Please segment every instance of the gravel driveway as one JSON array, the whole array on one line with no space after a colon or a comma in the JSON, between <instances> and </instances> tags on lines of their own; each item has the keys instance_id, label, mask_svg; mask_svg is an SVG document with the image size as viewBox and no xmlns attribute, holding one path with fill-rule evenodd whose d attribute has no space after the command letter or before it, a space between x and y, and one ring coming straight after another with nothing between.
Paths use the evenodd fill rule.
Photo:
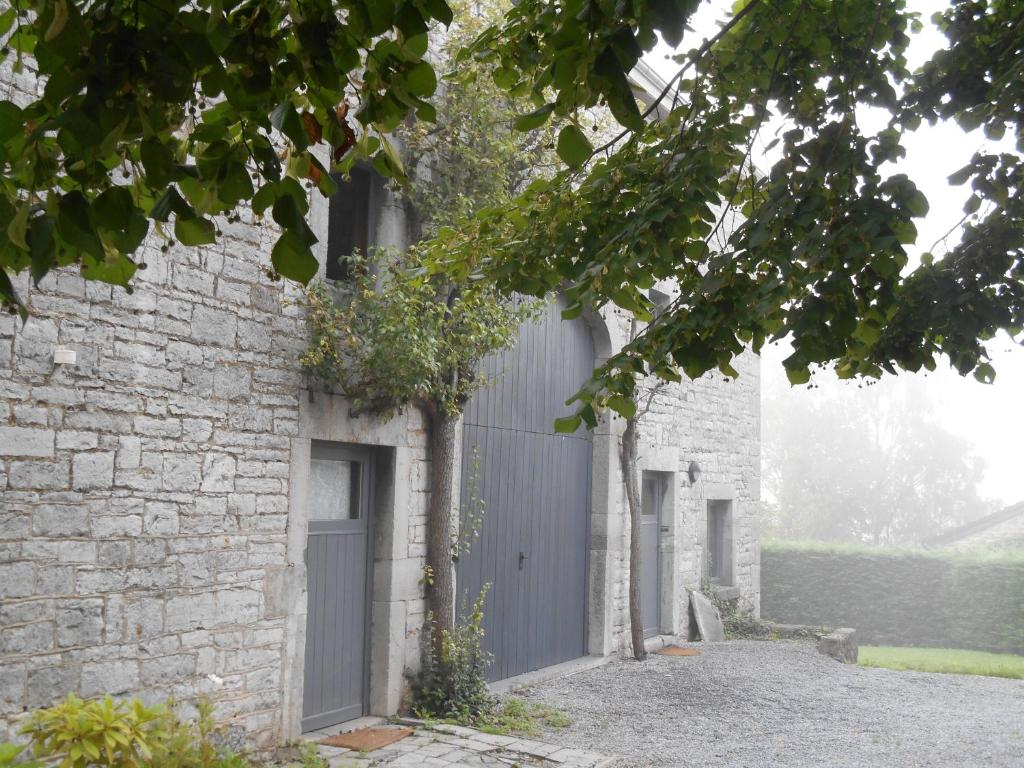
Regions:
<instances>
[{"instance_id":1,"label":"gravel driveway","mask_svg":"<svg viewBox=\"0 0 1024 768\"><path fill-rule=\"evenodd\" d=\"M620 661L536 686L519 694L530 700L558 707L569 715L574 725L556 733L560 744L622 756L621 766L726 766L730 767L795 766L821 768L832 766L985 766L989 768L1024 767L1024 681L972 676L892 671L843 665L818 653L812 643L788 641L734 641L703 646L699 657L650 656L647 663Z\"/></svg>"}]
</instances>

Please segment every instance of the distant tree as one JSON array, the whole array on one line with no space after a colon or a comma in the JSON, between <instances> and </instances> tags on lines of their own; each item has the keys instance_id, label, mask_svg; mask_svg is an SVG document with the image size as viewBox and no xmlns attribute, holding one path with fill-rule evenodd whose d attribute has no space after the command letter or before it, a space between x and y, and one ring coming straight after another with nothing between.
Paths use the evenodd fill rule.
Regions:
<instances>
[{"instance_id":1,"label":"distant tree","mask_svg":"<svg viewBox=\"0 0 1024 768\"><path fill-rule=\"evenodd\" d=\"M847 395L819 392L811 396L793 390L778 392L767 398L764 407L764 491L769 504L765 532L782 538L858 542L879 545L911 545L986 513L992 506L979 496L978 485L984 472L984 461L976 455L970 441L949 431L942 423L941 414L927 396L924 382L909 380L896 387L873 386Z\"/></svg>"}]
</instances>

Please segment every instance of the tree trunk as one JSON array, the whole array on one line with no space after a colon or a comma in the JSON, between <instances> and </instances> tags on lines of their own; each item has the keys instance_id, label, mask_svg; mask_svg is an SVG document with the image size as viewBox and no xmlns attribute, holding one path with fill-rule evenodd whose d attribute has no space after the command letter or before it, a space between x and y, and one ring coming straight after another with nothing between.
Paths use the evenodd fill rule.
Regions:
<instances>
[{"instance_id":1,"label":"tree trunk","mask_svg":"<svg viewBox=\"0 0 1024 768\"><path fill-rule=\"evenodd\" d=\"M444 408L435 407L429 410L429 421L431 452L431 477L428 516L427 549L427 564L430 570L427 588L428 604L433 617L431 642L436 655L440 653L442 632L454 628L454 582L452 548L452 515L454 492L454 469L456 454L458 416L449 414Z\"/></svg>"},{"instance_id":2,"label":"tree trunk","mask_svg":"<svg viewBox=\"0 0 1024 768\"><path fill-rule=\"evenodd\" d=\"M629 609L632 647L635 658L639 661L646 660L641 601L641 503L637 463L637 424L639 417L635 416L627 420L622 438L621 461L630 520L629 595Z\"/></svg>"}]
</instances>

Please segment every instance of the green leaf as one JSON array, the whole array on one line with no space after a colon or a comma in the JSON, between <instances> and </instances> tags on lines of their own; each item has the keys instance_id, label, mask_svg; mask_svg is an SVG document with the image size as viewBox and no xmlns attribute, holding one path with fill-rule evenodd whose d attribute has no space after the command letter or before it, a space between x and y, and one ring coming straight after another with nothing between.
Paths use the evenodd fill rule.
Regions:
<instances>
[{"instance_id":1,"label":"green leaf","mask_svg":"<svg viewBox=\"0 0 1024 768\"><path fill-rule=\"evenodd\" d=\"M69 19L69 5L68 0L55 0L53 7L53 17L44 35L44 40L48 42L56 38L64 29Z\"/></svg>"},{"instance_id":2,"label":"green leaf","mask_svg":"<svg viewBox=\"0 0 1024 768\"><path fill-rule=\"evenodd\" d=\"M558 137L556 149L558 156L571 168L578 168L584 165L590 158L593 152L593 146L579 127L571 123L562 128Z\"/></svg>"},{"instance_id":3,"label":"green leaf","mask_svg":"<svg viewBox=\"0 0 1024 768\"><path fill-rule=\"evenodd\" d=\"M370 0L362 4L366 11L370 24L369 32L373 35L380 35L391 28L395 14L395 7L394 0Z\"/></svg>"},{"instance_id":4,"label":"green leaf","mask_svg":"<svg viewBox=\"0 0 1024 768\"><path fill-rule=\"evenodd\" d=\"M904 244L911 244L915 243L918 235L917 227L911 221L895 222L892 228L893 232L896 236L899 243Z\"/></svg>"},{"instance_id":5,"label":"green leaf","mask_svg":"<svg viewBox=\"0 0 1024 768\"><path fill-rule=\"evenodd\" d=\"M127 188L122 186L116 186L107 189L92 202L93 219L97 226L111 230L123 230L128 224L129 219L135 210L134 203L131 194Z\"/></svg>"},{"instance_id":6,"label":"green leaf","mask_svg":"<svg viewBox=\"0 0 1024 768\"><path fill-rule=\"evenodd\" d=\"M556 432L570 434L575 433L582 423L581 415L575 414L570 416L555 419L554 424L554 428Z\"/></svg>"},{"instance_id":7,"label":"green leaf","mask_svg":"<svg viewBox=\"0 0 1024 768\"><path fill-rule=\"evenodd\" d=\"M146 181L153 187L160 187L170 183L173 179L174 156L171 148L164 143L153 137L149 137L142 142L140 148L140 156L146 175Z\"/></svg>"},{"instance_id":8,"label":"green leaf","mask_svg":"<svg viewBox=\"0 0 1024 768\"><path fill-rule=\"evenodd\" d=\"M973 374L975 379L981 383L990 384L994 382L996 375L995 369L989 363L980 363L975 369Z\"/></svg>"},{"instance_id":9,"label":"green leaf","mask_svg":"<svg viewBox=\"0 0 1024 768\"><path fill-rule=\"evenodd\" d=\"M967 182L974 173L975 171L973 164L968 164L947 177L950 185L957 186L961 185Z\"/></svg>"},{"instance_id":10,"label":"green leaf","mask_svg":"<svg viewBox=\"0 0 1024 768\"><path fill-rule=\"evenodd\" d=\"M11 28L17 17L17 6L12 6L2 13L0 13L0 36L5 35ZM4 762L0 759L0 765Z\"/></svg>"},{"instance_id":11,"label":"green leaf","mask_svg":"<svg viewBox=\"0 0 1024 768\"><path fill-rule=\"evenodd\" d=\"M809 369L805 367L799 368L793 368L787 367L786 370L787 377L791 385L801 385L809 382L811 374Z\"/></svg>"},{"instance_id":12,"label":"green leaf","mask_svg":"<svg viewBox=\"0 0 1024 768\"><path fill-rule=\"evenodd\" d=\"M421 61L409 69L405 74L405 81L406 87L411 94L418 96L424 97L432 95L435 91L437 87L437 78L433 68L429 63Z\"/></svg>"},{"instance_id":13,"label":"green leaf","mask_svg":"<svg viewBox=\"0 0 1024 768\"><path fill-rule=\"evenodd\" d=\"M161 196L154 204L148 215L154 221L167 222L172 212L183 218L190 218L194 216L195 212L185 199L181 196L176 187L171 186L167 188Z\"/></svg>"},{"instance_id":14,"label":"green leaf","mask_svg":"<svg viewBox=\"0 0 1024 768\"><path fill-rule=\"evenodd\" d=\"M22 110L10 101L0 101L0 143L5 143L14 136L22 133L24 129Z\"/></svg>"},{"instance_id":15,"label":"green leaf","mask_svg":"<svg viewBox=\"0 0 1024 768\"><path fill-rule=\"evenodd\" d=\"M262 216L266 209L272 205L276 198L276 186L273 182L268 182L261 187L253 196L251 205L254 213Z\"/></svg>"},{"instance_id":16,"label":"green leaf","mask_svg":"<svg viewBox=\"0 0 1024 768\"><path fill-rule=\"evenodd\" d=\"M81 193L76 190L63 196L60 200L58 205L59 213L57 221L57 232L64 241L78 249L91 255L96 259L103 259L105 254L101 243L95 231L91 216L91 210L89 204Z\"/></svg>"},{"instance_id":17,"label":"green leaf","mask_svg":"<svg viewBox=\"0 0 1024 768\"><path fill-rule=\"evenodd\" d=\"M308 147L308 135L301 119L290 99L284 101L275 108L270 116L271 124L289 138L298 150L302 151Z\"/></svg>"},{"instance_id":18,"label":"green leaf","mask_svg":"<svg viewBox=\"0 0 1024 768\"><path fill-rule=\"evenodd\" d=\"M637 404L632 398L621 395L614 395L608 398L608 406L624 418L629 419L633 418L636 414L637 410Z\"/></svg>"},{"instance_id":19,"label":"green leaf","mask_svg":"<svg viewBox=\"0 0 1024 768\"><path fill-rule=\"evenodd\" d=\"M30 272L36 285L56 264L56 257L53 238L55 222L51 216L43 215L32 218L29 227L30 251L31 261Z\"/></svg>"},{"instance_id":20,"label":"green leaf","mask_svg":"<svg viewBox=\"0 0 1024 768\"><path fill-rule=\"evenodd\" d=\"M552 103L543 106L527 114L518 117L514 122L514 128L518 131L525 132L533 130L540 127L547 121L553 110L555 105Z\"/></svg>"},{"instance_id":21,"label":"green leaf","mask_svg":"<svg viewBox=\"0 0 1024 768\"><path fill-rule=\"evenodd\" d=\"M82 276L88 280L95 280L117 285L127 286L137 270L137 265L128 257L119 253L110 253L98 258L87 256L82 261Z\"/></svg>"},{"instance_id":22,"label":"green leaf","mask_svg":"<svg viewBox=\"0 0 1024 768\"><path fill-rule=\"evenodd\" d=\"M317 273L319 269L319 265L309 246L297 233L291 230L285 230L273 247L271 257L272 263L277 272L283 276L306 285Z\"/></svg>"},{"instance_id":23,"label":"green leaf","mask_svg":"<svg viewBox=\"0 0 1024 768\"><path fill-rule=\"evenodd\" d=\"M304 212L293 196L285 194L277 198L273 205L272 214L275 222L285 229L297 231L302 229L305 224Z\"/></svg>"},{"instance_id":24,"label":"green leaf","mask_svg":"<svg viewBox=\"0 0 1024 768\"><path fill-rule=\"evenodd\" d=\"M929 204L927 198L921 191L917 190L911 195L907 201L907 207L914 216L921 217L927 215L929 208Z\"/></svg>"},{"instance_id":25,"label":"green leaf","mask_svg":"<svg viewBox=\"0 0 1024 768\"><path fill-rule=\"evenodd\" d=\"M214 222L206 217L183 218L179 216L175 221L175 237L185 246L195 246L214 243L216 239Z\"/></svg>"},{"instance_id":26,"label":"green leaf","mask_svg":"<svg viewBox=\"0 0 1024 768\"><path fill-rule=\"evenodd\" d=\"M433 18L442 22L447 28L452 22L454 17L451 8L445 0L423 0L423 6Z\"/></svg>"},{"instance_id":27,"label":"green leaf","mask_svg":"<svg viewBox=\"0 0 1024 768\"><path fill-rule=\"evenodd\" d=\"M29 248L27 241L28 221L30 210L30 205L28 201L24 201L19 207L15 215L8 225L7 230L7 235L10 241L23 250L28 250Z\"/></svg>"}]
</instances>

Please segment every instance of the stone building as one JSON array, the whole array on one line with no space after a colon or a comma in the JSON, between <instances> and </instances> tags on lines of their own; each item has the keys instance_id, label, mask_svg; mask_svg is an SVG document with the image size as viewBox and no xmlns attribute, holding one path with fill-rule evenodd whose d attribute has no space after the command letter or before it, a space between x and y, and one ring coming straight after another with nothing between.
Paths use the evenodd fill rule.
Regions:
<instances>
[{"instance_id":1,"label":"stone building","mask_svg":"<svg viewBox=\"0 0 1024 768\"><path fill-rule=\"evenodd\" d=\"M59 270L32 287L24 274L16 283L32 314L27 322L0 316L0 732L0 740L13 734L19 716L71 692L190 701L210 696L219 718L243 732L249 745L267 749L316 728L365 714L388 715L400 709L409 674L417 669L425 611L422 588L430 459L423 420L414 409L386 422L367 415L353 417L344 398L308 389L297 361L306 341L297 287L266 276L273 231L250 217L238 223L219 222L224 234L215 247L147 246L131 293ZM621 419L607 419L591 434L555 436L551 424L580 375L624 342L624 322L612 315L562 323L554 305L544 320L524 330L519 346L489 363L498 383L468 410L463 436L463 498L478 493L488 502L479 541L457 569L463 593L493 582L486 613L497 678L587 657L628 653L628 522L618 458ZM688 635L688 595L705 577L748 610L759 608L759 359L745 353L735 383L715 374L662 389L642 422L640 459L645 493L645 618L652 639ZM404 245L405 210L381 185L356 179L331 202L313 197L311 216L323 267L355 237L337 217L363 216L368 244ZM6 71L14 99L36 91L35 83ZM538 374L558 368L561 378Z\"/></svg>"}]
</instances>

